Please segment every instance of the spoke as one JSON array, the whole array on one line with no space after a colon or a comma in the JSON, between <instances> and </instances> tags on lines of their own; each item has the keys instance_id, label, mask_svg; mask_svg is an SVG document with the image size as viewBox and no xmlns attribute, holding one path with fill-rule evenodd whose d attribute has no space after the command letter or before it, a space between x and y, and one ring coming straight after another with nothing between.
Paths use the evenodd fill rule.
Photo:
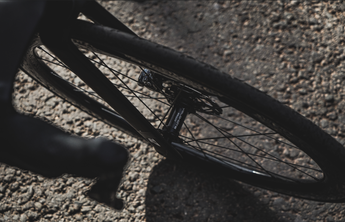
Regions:
<instances>
[{"instance_id":1,"label":"spoke","mask_svg":"<svg viewBox=\"0 0 345 222\"><path fill-rule=\"evenodd\" d=\"M166 99L164 98L158 98L160 97L157 98L151 97L144 94L140 93L136 91L138 94L145 95L143 96L138 96L139 98L146 99L152 99L162 103L164 103L159 100L160 99ZM137 97L135 96L124 94L126 97L131 97L129 98Z\"/></svg>"},{"instance_id":2,"label":"spoke","mask_svg":"<svg viewBox=\"0 0 345 222\"><path fill-rule=\"evenodd\" d=\"M233 138L248 137L256 136L265 135L278 134L276 133L264 133L260 134L255 134L239 135L235 135L237 136L230 134L230 136L224 137L209 137L205 138L197 139L198 141L207 140L214 140L228 138ZM222 130L224 129L218 128Z\"/></svg>"},{"instance_id":3,"label":"spoke","mask_svg":"<svg viewBox=\"0 0 345 222\"><path fill-rule=\"evenodd\" d=\"M173 106L169 106L169 108L165 114L162 119L162 122L160 122L159 126L156 128L161 129L161 126L165 124L163 122L167 117L167 116L171 110Z\"/></svg>"},{"instance_id":4,"label":"spoke","mask_svg":"<svg viewBox=\"0 0 345 222\"><path fill-rule=\"evenodd\" d=\"M232 107L228 105L226 106L225 106L218 107L222 109L226 108L230 108Z\"/></svg>"}]
</instances>

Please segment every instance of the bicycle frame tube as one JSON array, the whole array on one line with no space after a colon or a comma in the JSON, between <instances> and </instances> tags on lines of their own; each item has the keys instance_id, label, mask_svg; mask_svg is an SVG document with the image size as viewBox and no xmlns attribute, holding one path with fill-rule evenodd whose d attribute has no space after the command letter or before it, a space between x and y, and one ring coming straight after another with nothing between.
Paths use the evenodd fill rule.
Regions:
<instances>
[{"instance_id":1,"label":"bicycle frame tube","mask_svg":"<svg viewBox=\"0 0 345 222\"><path fill-rule=\"evenodd\" d=\"M79 12L77 11L69 12L70 14L69 19L56 19L64 12L59 11L58 14L55 10L47 14L46 24L39 30L39 34L44 45L51 51L77 75L100 96L134 128L141 135L154 146L157 151L158 152L165 156L169 155L176 156L176 153L169 143L163 137L146 119L108 79L104 76L102 72L93 65L78 49L72 42L68 34L71 27L72 19L76 19ZM97 17L100 13L93 14L95 20L102 21L105 19L109 19L109 14L102 18ZM115 28L118 20L116 19L113 24ZM98 12L102 11L98 7Z\"/></svg>"},{"instance_id":2,"label":"bicycle frame tube","mask_svg":"<svg viewBox=\"0 0 345 222\"><path fill-rule=\"evenodd\" d=\"M94 1L87 1L81 10L82 13L87 17L96 23L116 29L130 34L133 35L137 36L134 32L130 30L127 26L122 23L115 17L105 9L98 3Z\"/></svg>"}]
</instances>

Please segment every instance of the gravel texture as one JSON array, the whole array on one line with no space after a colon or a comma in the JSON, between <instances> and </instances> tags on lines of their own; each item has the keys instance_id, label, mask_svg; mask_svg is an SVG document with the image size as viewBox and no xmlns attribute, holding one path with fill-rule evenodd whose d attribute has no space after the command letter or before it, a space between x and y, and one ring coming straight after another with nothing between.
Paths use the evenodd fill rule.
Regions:
<instances>
[{"instance_id":1,"label":"gravel texture","mask_svg":"<svg viewBox=\"0 0 345 222\"><path fill-rule=\"evenodd\" d=\"M103 5L140 36L184 52L210 64L256 87L296 110L310 119L341 142L345 143L344 87L345 71L345 50L344 17L345 5L340 1L299 0L253 1L157 1L140 2L118 1L103 1ZM41 87L27 76L20 73L15 84L15 103L18 110L46 119L73 134L85 137L104 137L120 142L130 150L132 157L118 195L127 202L123 211L115 211L84 196L94 181L67 175L54 179L47 179L35 174L4 165L0 165L0 221L199 221L344 221L345 204L324 203L298 199L259 189L234 181L209 175L169 161L161 157L149 146L116 130L78 110Z\"/></svg>"}]
</instances>

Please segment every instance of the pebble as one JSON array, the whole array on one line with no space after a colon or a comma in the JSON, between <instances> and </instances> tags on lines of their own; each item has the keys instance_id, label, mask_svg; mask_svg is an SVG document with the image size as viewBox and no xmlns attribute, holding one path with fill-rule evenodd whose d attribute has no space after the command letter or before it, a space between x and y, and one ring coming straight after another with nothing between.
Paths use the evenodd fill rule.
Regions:
<instances>
[{"instance_id":1,"label":"pebble","mask_svg":"<svg viewBox=\"0 0 345 222\"><path fill-rule=\"evenodd\" d=\"M136 172L131 172L129 175L129 179L132 183L133 182L139 178L139 174Z\"/></svg>"},{"instance_id":2,"label":"pebble","mask_svg":"<svg viewBox=\"0 0 345 222\"><path fill-rule=\"evenodd\" d=\"M140 189L138 193L138 195L145 197L145 195L146 191L144 189Z\"/></svg>"},{"instance_id":3,"label":"pebble","mask_svg":"<svg viewBox=\"0 0 345 222\"><path fill-rule=\"evenodd\" d=\"M327 128L329 124L328 121L329 120L323 119L320 121L320 124L323 129Z\"/></svg>"},{"instance_id":4,"label":"pebble","mask_svg":"<svg viewBox=\"0 0 345 222\"><path fill-rule=\"evenodd\" d=\"M22 222L26 222L28 219L28 217L24 214L23 213L20 217L20 221Z\"/></svg>"},{"instance_id":5,"label":"pebble","mask_svg":"<svg viewBox=\"0 0 345 222\"><path fill-rule=\"evenodd\" d=\"M81 212L85 214L86 213L87 213L92 210L92 207L90 206L82 206L81 211Z\"/></svg>"},{"instance_id":6,"label":"pebble","mask_svg":"<svg viewBox=\"0 0 345 222\"><path fill-rule=\"evenodd\" d=\"M6 189L8 186L7 184L2 184L4 185L0 185L0 193L4 193Z\"/></svg>"},{"instance_id":7,"label":"pebble","mask_svg":"<svg viewBox=\"0 0 345 222\"><path fill-rule=\"evenodd\" d=\"M76 215L75 219L77 220L75 221L79 221L83 220L83 216L81 215Z\"/></svg>"},{"instance_id":8,"label":"pebble","mask_svg":"<svg viewBox=\"0 0 345 222\"><path fill-rule=\"evenodd\" d=\"M34 205L36 210L39 211L42 209L42 204L39 202L35 202L35 204Z\"/></svg>"}]
</instances>

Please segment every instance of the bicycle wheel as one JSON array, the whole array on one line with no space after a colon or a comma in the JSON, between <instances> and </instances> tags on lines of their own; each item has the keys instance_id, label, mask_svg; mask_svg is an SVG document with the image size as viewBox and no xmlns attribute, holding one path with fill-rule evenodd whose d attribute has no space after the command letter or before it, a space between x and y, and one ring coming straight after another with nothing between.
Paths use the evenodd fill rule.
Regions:
<instances>
[{"instance_id":1,"label":"bicycle wheel","mask_svg":"<svg viewBox=\"0 0 345 222\"><path fill-rule=\"evenodd\" d=\"M252 87L210 66L155 43L108 28L85 22L79 21L73 29L72 38L81 51L119 88L157 130L165 131L177 100L180 107L187 110L183 116L184 122L178 128L179 135L169 138L173 146L186 162L259 187L302 198L333 202L341 202L345 200L345 177L343 176L345 155L343 147L334 139L308 120L291 109ZM105 111L95 115L117 127L109 118L117 113L110 107L60 61L45 49L38 40L30 49L23 66L27 73L37 79L46 87L72 103L94 114L96 109ZM84 96L73 97L76 93ZM80 100L87 98L87 102Z\"/></svg>"}]
</instances>

